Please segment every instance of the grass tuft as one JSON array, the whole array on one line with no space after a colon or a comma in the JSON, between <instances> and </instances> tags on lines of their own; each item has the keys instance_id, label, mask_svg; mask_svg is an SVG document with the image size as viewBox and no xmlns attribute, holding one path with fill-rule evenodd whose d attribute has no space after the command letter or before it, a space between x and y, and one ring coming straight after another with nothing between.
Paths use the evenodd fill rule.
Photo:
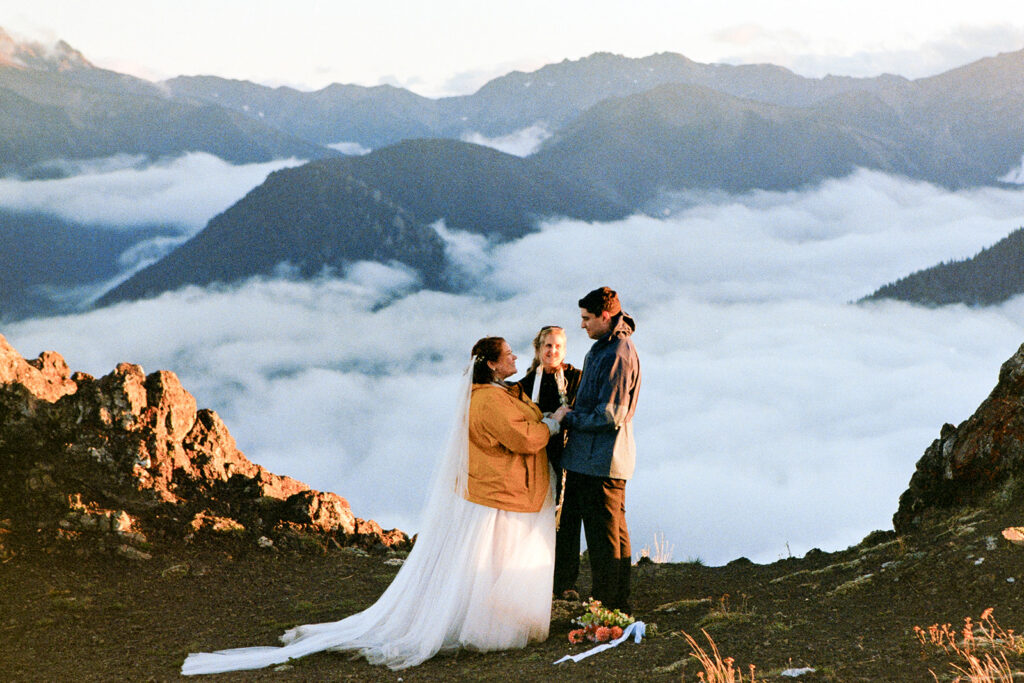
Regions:
<instances>
[{"instance_id":1,"label":"grass tuft","mask_svg":"<svg viewBox=\"0 0 1024 683\"><path fill-rule=\"evenodd\" d=\"M925 629L919 626L914 626L914 633L922 647L922 655L926 655L925 649L929 647L943 649L944 653L958 658L958 663L949 662L955 676L954 683L964 681L972 683L1013 683L1020 671L1014 671L1007 656L1018 658L1024 656L1024 638L1014 633L1013 629L1003 629L992 615L994 610L991 606L982 612L979 622L975 624L971 617L966 617L962 629L954 630L949 623L932 625ZM939 676L930 670L934 679L938 682Z\"/></svg>"},{"instance_id":2,"label":"grass tuft","mask_svg":"<svg viewBox=\"0 0 1024 683\"><path fill-rule=\"evenodd\" d=\"M749 664L749 678L745 678L741 670L734 667L735 661L732 657L722 657L716 644L707 632L702 629L703 634L709 645L710 653L702 647L693 637L686 633L682 633L691 648L691 657L695 658L704 669L697 673L697 680L707 683L756 683L754 664Z\"/></svg>"}]
</instances>

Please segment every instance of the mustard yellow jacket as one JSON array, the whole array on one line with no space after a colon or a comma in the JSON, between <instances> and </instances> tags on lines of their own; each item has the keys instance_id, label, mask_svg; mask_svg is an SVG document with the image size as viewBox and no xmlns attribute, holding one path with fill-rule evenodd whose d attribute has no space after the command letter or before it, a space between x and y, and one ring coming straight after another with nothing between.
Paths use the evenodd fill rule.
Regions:
<instances>
[{"instance_id":1,"label":"mustard yellow jacket","mask_svg":"<svg viewBox=\"0 0 1024 683\"><path fill-rule=\"evenodd\" d=\"M545 448L550 435L547 425L543 423L541 410L515 386L506 389L493 384L473 384L469 415L469 452L467 500L490 507L517 512L538 512L543 505L549 486L549 468Z\"/></svg>"}]
</instances>

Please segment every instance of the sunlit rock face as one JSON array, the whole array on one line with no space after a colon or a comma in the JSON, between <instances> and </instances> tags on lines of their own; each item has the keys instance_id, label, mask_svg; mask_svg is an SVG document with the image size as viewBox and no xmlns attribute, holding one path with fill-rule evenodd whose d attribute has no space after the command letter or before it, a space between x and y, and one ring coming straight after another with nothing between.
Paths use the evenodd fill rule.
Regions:
<instances>
[{"instance_id":1,"label":"sunlit rock face","mask_svg":"<svg viewBox=\"0 0 1024 683\"><path fill-rule=\"evenodd\" d=\"M1024 345L1002 365L997 385L973 415L958 426L947 424L942 427L940 437L932 443L918 462L908 489L901 495L898 510L893 520L897 533L912 532L928 515L964 506L991 506L1006 507L1020 504L1024 498Z\"/></svg>"},{"instance_id":2,"label":"sunlit rock face","mask_svg":"<svg viewBox=\"0 0 1024 683\"><path fill-rule=\"evenodd\" d=\"M172 372L160 371L146 375L140 366L123 363L99 380L83 373L71 373L62 356L47 351L31 362L23 358L0 335L0 520L15 531L42 533L43 537L70 540L91 539L131 557L146 556L137 547L148 547L162 539L195 539L226 534L261 545L309 545L310 541L404 548L410 541L400 530L385 531L373 522L355 518L346 500L332 493L314 491L298 480L274 474L246 458L215 411L197 408L196 401Z\"/></svg>"}]
</instances>

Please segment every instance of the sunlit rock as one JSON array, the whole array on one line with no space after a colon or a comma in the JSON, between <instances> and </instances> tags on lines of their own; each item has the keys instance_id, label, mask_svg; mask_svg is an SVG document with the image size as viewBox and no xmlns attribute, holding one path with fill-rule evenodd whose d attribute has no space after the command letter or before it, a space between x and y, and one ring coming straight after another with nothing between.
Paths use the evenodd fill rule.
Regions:
<instances>
[{"instance_id":1,"label":"sunlit rock","mask_svg":"<svg viewBox=\"0 0 1024 683\"><path fill-rule=\"evenodd\" d=\"M273 473L247 459L218 415L213 410L197 409L196 400L169 370L146 375L140 366L124 362L99 380L83 373L71 374L63 358L50 351L33 361L25 361L0 335L0 520L9 520L8 536L20 531L27 537L78 542L88 541L138 560L148 553L140 549L165 540L229 534L257 546L261 538L276 542L275 533L288 533L292 547L357 544L406 548L410 539L400 530L383 531L375 522L356 519L344 497L312 490L300 481ZM321 537L310 544L294 541L300 536Z\"/></svg>"},{"instance_id":2,"label":"sunlit rock","mask_svg":"<svg viewBox=\"0 0 1024 683\"><path fill-rule=\"evenodd\" d=\"M918 462L908 488L900 497L899 507L893 519L895 530L901 534L916 529L928 514L963 506L995 506L1005 508L1019 505L1024 498L1024 345L1002 365L996 386L972 416L957 426L947 424L942 427L939 438L932 443Z\"/></svg>"}]
</instances>

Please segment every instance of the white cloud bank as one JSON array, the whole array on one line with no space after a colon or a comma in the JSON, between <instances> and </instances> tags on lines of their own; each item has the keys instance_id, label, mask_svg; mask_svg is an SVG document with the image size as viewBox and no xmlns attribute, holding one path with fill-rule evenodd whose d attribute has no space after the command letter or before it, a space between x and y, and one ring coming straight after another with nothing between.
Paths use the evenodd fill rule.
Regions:
<instances>
[{"instance_id":1,"label":"white cloud bank","mask_svg":"<svg viewBox=\"0 0 1024 683\"><path fill-rule=\"evenodd\" d=\"M477 250L485 265L473 290L460 295L425 292L402 296L409 273L380 266L353 269L346 280L252 282L227 292L192 289L82 315L17 323L3 332L26 357L48 348L62 352L72 368L103 375L123 360L175 371L202 406L217 409L248 456L273 470L348 497L357 515L415 532L425 485L451 419L452 391L474 340L486 334L506 335L526 367L531 337L542 324L560 323L569 328L569 361L579 365L590 342L576 326L576 300L595 285L614 286L637 321L643 383L636 422L638 469L626 492L635 553L662 531L679 560L696 557L717 565L743 555L760 562L808 550L846 548L874 529L887 528L917 460L945 423L968 418L995 383L999 366L1024 340L1024 298L990 309L924 309L897 303L847 304L889 280L942 260L969 256L1019 227L1024 191L988 190L952 193L874 173L862 172L805 192L767 193L701 201L662 220L638 217L605 226L561 221L514 243Z\"/></svg>"},{"instance_id":2,"label":"white cloud bank","mask_svg":"<svg viewBox=\"0 0 1024 683\"><path fill-rule=\"evenodd\" d=\"M190 153L179 157L166 159L150 164L137 157L122 156L83 162L60 162L59 166L69 176L57 179L26 180L0 177L0 207L19 211L52 214L73 222L114 226L175 225L190 234L197 232L214 216L228 208L275 170L304 163L294 159L255 164L233 165L207 153Z\"/></svg>"},{"instance_id":3,"label":"white cloud bank","mask_svg":"<svg viewBox=\"0 0 1024 683\"><path fill-rule=\"evenodd\" d=\"M551 137L552 133L545 124L538 123L503 136L489 137L477 132L468 132L461 137L463 141L493 148L515 156L524 157L531 155L538 150L544 141Z\"/></svg>"},{"instance_id":4,"label":"white cloud bank","mask_svg":"<svg viewBox=\"0 0 1024 683\"><path fill-rule=\"evenodd\" d=\"M999 179L1000 181L1019 185L1024 185L1024 156L1022 156L1021 163L1018 167L1012 169L1005 175Z\"/></svg>"},{"instance_id":5,"label":"white cloud bank","mask_svg":"<svg viewBox=\"0 0 1024 683\"><path fill-rule=\"evenodd\" d=\"M336 142L327 146L344 154L352 156L361 156L369 153L373 150L364 146L357 142Z\"/></svg>"}]
</instances>

